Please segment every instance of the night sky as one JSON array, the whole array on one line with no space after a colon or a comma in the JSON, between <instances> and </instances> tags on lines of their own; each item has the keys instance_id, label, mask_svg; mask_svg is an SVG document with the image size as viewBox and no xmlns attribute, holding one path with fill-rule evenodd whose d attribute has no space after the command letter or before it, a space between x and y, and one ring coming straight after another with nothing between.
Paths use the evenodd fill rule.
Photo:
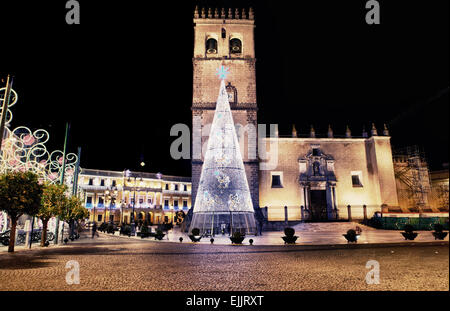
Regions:
<instances>
[{"instance_id":1,"label":"night sky","mask_svg":"<svg viewBox=\"0 0 450 311\"><path fill-rule=\"evenodd\" d=\"M138 168L142 159L146 162L145 171L186 176L191 174L189 160L172 160L169 153L170 144L175 138L168 134L174 123L191 123L193 34L193 9L195 5L216 7L254 7L256 22L256 35L258 123L279 123L280 135L289 135L294 122L299 134L308 134L312 123L318 136L325 135L329 123L337 135L344 135L347 123L356 137L360 135L364 124L369 131L371 123L375 122L381 134L383 123L388 123L394 149L415 144L424 148L432 169L439 169L448 161L449 75L449 1L381 1L381 25L366 25L365 20L365 1L295 1L300 5L292 6L293 1L161 1L81 1L81 25L65 25L65 0L57 1L0 1L0 23L2 30L0 49L0 85L4 85L7 72L15 75L14 88L19 94L19 102L12 108L14 115L12 127L25 125L33 129L44 128L51 133L48 149L63 149L65 122L70 121L69 152L76 152L78 146L82 146L81 167L118 170Z\"/></svg>"}]
</instances>

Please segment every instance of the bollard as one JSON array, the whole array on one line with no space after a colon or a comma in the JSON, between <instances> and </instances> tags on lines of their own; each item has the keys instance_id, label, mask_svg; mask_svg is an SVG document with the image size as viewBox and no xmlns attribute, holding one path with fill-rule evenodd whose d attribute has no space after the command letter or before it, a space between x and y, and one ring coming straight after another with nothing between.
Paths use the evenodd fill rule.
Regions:
<instances>
[{"instance_id":1,"label":"bollard","mask_svg":"<svg viewBox=\"0 0 450 311\"><path fill-rule=\"evenodd\" d=\"M367 207L364 203L363 207L363 211L364 215L363 214L364 218L364 223L367 223Z\"/></svg>"},{"instance_id":2,"label":"bollard","mask_svg":"<svg viewBox=\"0 0 450 311\"><path fill-rule=\"evenodd\" d=\"M349 205L347 206L348 212L348 221L351 222L352 221L351 210L351 206Z\"/></svg>"},{"instance_id":3,"label":"bollard","mask_svg":"<svg viewBox=\"0 0 450 311\"><path fill-rule=\"evenodd\" d=\"M288 225L288 207L286 206L284 206L285 220L285 224Z\"/></svg>"}]
</instances>

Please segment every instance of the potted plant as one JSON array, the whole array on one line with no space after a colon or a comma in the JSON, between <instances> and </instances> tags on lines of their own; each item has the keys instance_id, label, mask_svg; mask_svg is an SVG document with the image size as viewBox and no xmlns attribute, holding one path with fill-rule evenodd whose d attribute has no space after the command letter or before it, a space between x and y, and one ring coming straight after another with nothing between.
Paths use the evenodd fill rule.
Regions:
<instances>
[{"instance_id":1,"label":"potted plant","mask_svg":"<svg viewBox=\"0 0 450 311\"><path fill-rule=\"evenodd\" d=\"M284 229L285 236L282 237L283 241L284 239L285 244L295 244L296 240L297 240L298 236L295 236L295 231L293 228L289 227L288 227Z\"/></svg>"},{"instance_id":2,"label":"potted plant","mask_svg":"<svg viewBox=\"0 0 450 311\"><path fill-rule=\"evenodd\" d=\"M165 235L162 230L157 230L155 235L155 239L160 240L162 240Z\"/></svg>"},{"instance_id":3,"label":"potted plant","mask_svg":"<svg viewBox=\"0 0 450 311\"><path fill-rule=\"evenodd\" d=\"M191 235L190 233L189 238L190 238L192 242L199 242L201 238L200 231L201 230L197 228L193 228L191 231Z\"/></svg>"},{"instance_id":4,"label":"potted plant","mask_svg":"<svg viewBox=\"0 0 450 311\"><path fill-rule=\"evenodd\" d=\"M444 228L442 224L435 224L434 226L434 230L436 231L432 232L432 233L435 238L435 240L440 239L438 240L442 240L447 236L448 232L443 232Z\"/></svg>"},{"instance_id":5,"label":"potted plant","mask_svg":"<svg viewBox=\"0 0 450 311\"><path fill-rule=\"evenodd\" d=\"M418 235L418 233L416 232L412 232L414 231L414 227L412 225L408 224L407 223L404 227L404 232L401 232L401 233L405 239L406 240L414 240Z\"/></svg>"},{"instance_id":6,"label":"potted plant","mask_svg":"<svg viewBox=\"0 0 450 311\"><path fill-rule=\"evenodd\" d=\"M232 242L232 244L242 244L243 240L245 239L245 235L240 233L241 232L235 231L237 232L234 232L232 236L231 235L230 239Z\"/></svg>"},{"instance_id":7,"label":"potted plant","mask_svg":"<svg viewBox=\"0 0 450 311\"><path fill-rule=\"evenodd\" d=\"M348 243L357 243L357 240L358 236L355 230L353 229L349 229L346 234L343 234L343 236L347 239Z\"/></svg>"}]
</instances>

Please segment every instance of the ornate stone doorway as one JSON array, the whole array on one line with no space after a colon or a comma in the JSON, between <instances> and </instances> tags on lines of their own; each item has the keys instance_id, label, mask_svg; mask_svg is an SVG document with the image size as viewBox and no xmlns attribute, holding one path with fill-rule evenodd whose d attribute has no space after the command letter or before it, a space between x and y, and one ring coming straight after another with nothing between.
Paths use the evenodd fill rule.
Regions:
<instances>
[{"instance_id":1,"label":"ornate stone doorway","mask_svg":"<svg viewBox=\"0 0 450 311\"><path fill-rule=\"evenodd\" d=\"M310 190L310 209L309 207L311 220L316 221L321 221L328 220L326 190Z\"/></svg>"},{"instance_id":2,"label":"ornate stone doorway","mask_svg":"<svg viewBox=\"0 0 450 311\"><path fill-rule=\"evenodd\" d=\"M303 219L313 221L322 221L333 220L337 218L336 195L335 189L337 180L334 171L334 158L330 155L324 153L320 148L320 144L311 144L311 150L305 156L299 157L299 183L302 190L304 201L304 214Z\"/></svg>"}]
</instances>

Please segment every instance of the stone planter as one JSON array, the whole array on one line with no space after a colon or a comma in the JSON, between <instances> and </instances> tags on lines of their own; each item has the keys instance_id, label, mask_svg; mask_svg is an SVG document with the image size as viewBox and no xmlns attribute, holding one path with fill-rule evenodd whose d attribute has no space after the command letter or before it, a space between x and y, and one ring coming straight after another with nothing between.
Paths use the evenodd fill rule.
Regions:
<instances>
[{"instance_id":1,"label":"stone planter","mask_svg":"<svg viewBox=\"0 0 450 311\"><path fill-rule=\"evenodd\" d=\"M245 238L245 236L237 237L232 237L234 236L230 237L230 239L233 245L234 244L242 244L242 243Z\"/></svg>"},{"instance_id":2,"label":"stone planter","mask_svg":"<svg viewBox=\"0 0 450 311\"><path fill-rule=\"evenodd\" d=\"M416 232L401 232L401 233L405 239L406 240L414 240L418 235L418 233Z\"/></svg>"},{"instance_id":3,"label":"stone planter","mask_svg":"<svg viewBox=\"0 0 450 311\"><path fill-rule=\"evenodd\" d=\"M284 240L285 244L295 244L295 243L298 238L298 236L283 236L282 239Z\"/></svg>"},{"instance_id":4,"label":"stone planter","mask_svg":"<svg viewBox=\"0 0 450 311\"><path fill-rule=\"evenodd\" d=\"M192 242L199 242L201 240L201 236L199 236L189 235L189 239L190 238Z\"/></svg>"}]
</instances>

